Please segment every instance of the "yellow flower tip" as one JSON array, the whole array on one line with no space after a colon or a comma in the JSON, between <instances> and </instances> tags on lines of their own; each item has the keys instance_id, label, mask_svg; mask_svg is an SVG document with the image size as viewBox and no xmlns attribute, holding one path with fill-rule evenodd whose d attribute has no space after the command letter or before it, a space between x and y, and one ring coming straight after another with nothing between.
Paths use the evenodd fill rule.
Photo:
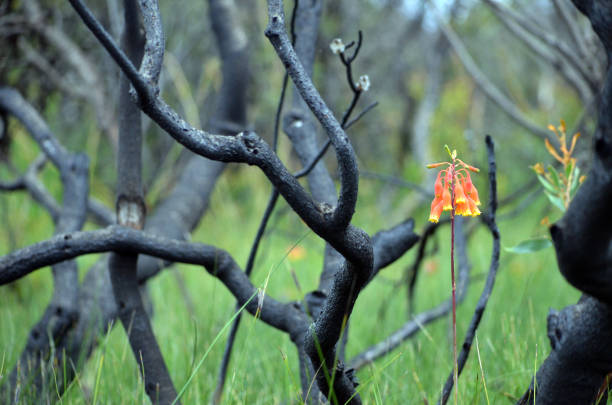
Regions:
<instances>
[{"instance_id":1,"label":"yellow flower tip","mask_svg":"<svg viewBox=\"0 0 612 405\"><path fill-rule=\"evenodd\" d=\"M475 201L471 200L469 200L469 206L471 213L472 216L477 216L481 214L481 212L478 208L477 205L481 204L479 203L481 202L476 203Z\"/></svg>"},{"instance_id":2,"label":"yellow flower tip","mask_svg":"<svg viewBox=\"0 0 612 405\"><path fill-rule=\"evenodd\" d=\"M566 132L566 124L564 120L562 119L561 118L560 123L559 130L562 132Z\"/></svg>"},{"instance_id":3,"label":"yellow flower tip","mask_svg":"<svg viewBox=\"0 0 612 405\"><path fill-rule=\"evenodd\" d=\"M458 181L456 179L455 192L455 203L458 204L464 203L466 202L466 198L465 194L464 189Z\"/></svg>"},{"instance_id":4,"label":"yellow flower tip","mask_svg":"<svg viewBox=\"0 0 612 405\"><path fill-rule=\"evenodd\" d=\"M433 223L437 223L439 222L439 218L438 218L431 216L429 217L429 221Z\"/></svg>"},{"instance_id":5,"label":"yellow flower tip","mask_svg":"<svg viewBox=\"0 0 612 405\"><path fill-rule=\"evenodd\" d=\"M547 128L551 131L556 133L557 131L554 125L550 124L549 124Z\"/></svg>"},{"instance_id":6,"label":"yellow flower tip","mask_svg":"<svg viewBox=\"0 0 612 405\"><path fill-rule=\"evenodd\" d=\"M577 141L581 135L580 133L576 133L572 138L570 149L568 153L570 155L572 154L576 145Z\"/></svg>"},{"instance_id":7,"label":"yellow flower tip","mask_svg":"<svg viewBox=\"0 0 612 405\"><path fill-rule=\"evenodd\" d=\"M437 163L427 164L426 167L431 169L432 168L436 168L446 164L450 164L447 162L441 162Z\"/></svg>"},{"instance_id":8,"label":"yellow flower tip","mask_svg":"<svg viewBox=\"0 0 612 405\"><path fill-rule=\"evenodd\" d=\"M468 216L472 215L472 212L468 203L467 200L463 202L457 202L456 207L455 213L458 215L464 216Z\"/></svg>"},{"instance_id":9,"label":"yellow flower tip","mask_svg":"<svg viewBox=\"0 0 612 405\"><path fill-rule=\"evenodd\" d=\"M543 175L545 174L545 170L542 164L542 163L539 163L539 162L534 165L529 167L533 170L538 174Z\"/></svg>"},{"instance_id":10,"label":"yellow flower tip","mask_svg":"<svg viewBox=\"0 0 612 405\"><path fill-rule=\"evenodd\" d=\"M545 144L546 148L551 155L557 160L562 163L563 163L563 159L561 158L548 139L545 139Z\"/></svg>"},{"instance_id":11,"label":"yellow flower tip","mask_svg":"<svg viewBox=\"0 0 612 405\"><path fill-rule=\"evenodd\" d=\"M586 175L582 175L579 179L579 183L582 184L585 180L586 179Z\"/></svg>"}]
</instances>

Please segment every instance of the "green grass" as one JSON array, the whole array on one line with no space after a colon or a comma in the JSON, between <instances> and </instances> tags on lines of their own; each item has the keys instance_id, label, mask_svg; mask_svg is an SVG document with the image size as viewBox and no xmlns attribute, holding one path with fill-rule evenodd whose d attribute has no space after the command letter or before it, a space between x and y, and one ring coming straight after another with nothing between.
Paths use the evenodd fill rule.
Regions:
<instances>
[{"instance_id":1,"label":"green grass","mask_svg":"<svg viewBox=\"0 0 612 405\"><path fill-rule=\"evenodd\" d=\"M579 294L563 280L558 271L553 250L527 255L516 255L502 251L501 264L496 284L478 332L478 355L474 346L458 384L461 404L496 404L513 402L524 392L534 371L550 351L546 331L546 318L549 308L560 308L576 301ZM213 393L227 333L224 329L234 314L235 301L221 283L198 266L178 265L163 272L148 284L154 304L153 326L175 385L179 390L193 377L181 398L184 404L207 404ZM358 372L360 394L368 404L435 402L451 368L452 358L450 322L448 317L426 326L423 331L388 356ZM236 343L223 398L225 404L278 404L300 399L298 364L294 346L286 335L246 315L243 320ZM280 300L297 300L316 287L322 263L322 243L282 202L279 207L285 214L274 217L270 225L275 230L264 239L253 277L254 284ZM245 167L225 173L213 197L210 209L191 240L216 245L229 251L240 264L244 264L268 196L269 187L258 170ZM129 404L148 403L135 361L122 328L119 324L106 335L62 400L62 404ZM351 319L347 352L349 358L395 331L407 320L406 289L394 287L415 254L411 252L383 272L360 295ZM14 365L25 343L29 329L42 313L51 295L52 281L49 269L43 269L11 286L1 287L0 300L0 375L6 376ZM51 224L44 212L22 194L1 197L10 223L0 231L0 255L10 251L10 231L14 246L23 246L51 236ZM417 286L416 311L425 310L448 298L450 291L448 248L449 229L438 231L439 252L425 261ZM474 307L483 287L490 260L491 238L481 226L476 232L469 246L473 280L464 303L458 309L458 340L462 340ZM372 233L401 221L405 214L402 209L412 198L402 191L392 203L393 209L384 216L375 202L382 186L364 179L355 223ZM500 224L503 246L511 246L544 230L537 223L546 202L540 199L519 217ZM195 306L195 314L190 314L173 272L180 272ZM427 215L423 208L415 213L417 231L425 227ZM80 268L86 269L97 257L93 255L79 259ZM301 253L284 258L287 250L297 243Z\"/></svg>"}]
</instances>

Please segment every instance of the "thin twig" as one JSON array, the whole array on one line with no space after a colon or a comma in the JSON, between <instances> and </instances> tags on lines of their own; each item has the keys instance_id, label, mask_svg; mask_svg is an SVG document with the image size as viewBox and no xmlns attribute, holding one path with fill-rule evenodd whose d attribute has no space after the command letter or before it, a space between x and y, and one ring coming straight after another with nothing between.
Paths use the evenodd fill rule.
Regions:
<instances>
[{"instance_id":1,"label":"thin twig","mask_svg":"<svg viewBox=\"0 0 612 405\"><path fill-rule=\"evenodd\" d=\"M310 162L297 172L293 174L295 178L298 179L308 175L325 154L331 144L331 140L327 140ZM378 105L377 101L371 104L359 113L357 116L347 123L344 129L347 130L367 113Z\"/></svg>"},{"instance_id":2,"label":"thin twig","mask_svg":"<svg viewBox=\"0 0 612 405\"><path fill-rule=\"evenodd\" d=\"M413 306L415 294L414 292L420 267L425 256L425 252L427 244L431 238L443 223L448 223L448 220L445 219L437 223L429 224L423 233L420 240L417 256L407 272L408 287L407 290L408 314L412 316L414 306Z\"/></svg>"}]
</instances>

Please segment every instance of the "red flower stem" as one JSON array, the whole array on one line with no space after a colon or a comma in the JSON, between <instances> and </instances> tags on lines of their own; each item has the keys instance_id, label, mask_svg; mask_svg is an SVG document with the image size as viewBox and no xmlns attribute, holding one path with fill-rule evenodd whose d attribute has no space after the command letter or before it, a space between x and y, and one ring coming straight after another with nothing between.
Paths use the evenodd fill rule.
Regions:
<instances>
[{"instance_id":1,"label":"red flower stem","mask_svg":"<svg viewBox=\"0 0 612 405\"><path fill-rule=\"evenodd\" d=\"M457 349L456 322L456 288L454 266L454 246L455 210L456 206L455 201L455 189L454 191L455 183L455 160L454 158L451 167L451 205L452 207L450 215L451 223L451 268L452 292L452 317L453 339L453 376L455 391L455 405L458 403L458 389L457 382L458 378Z\"/></svg>"}]
</instances>

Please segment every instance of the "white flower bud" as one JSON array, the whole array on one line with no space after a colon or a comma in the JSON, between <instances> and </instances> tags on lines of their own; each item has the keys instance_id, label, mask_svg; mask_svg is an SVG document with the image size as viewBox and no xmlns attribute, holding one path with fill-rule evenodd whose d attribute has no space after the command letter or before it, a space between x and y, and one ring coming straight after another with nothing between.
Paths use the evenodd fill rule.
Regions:
<instances>
[{"instance_id":1,"label":"white flower bud","mask_svg":"<svg viewBox=\"0 0 612 405\"><path fill-rule=\"evenodd\" d=\"M336 38L331 41L330 46L331 51L335 54L339 54L345 51L345 46L341 38Z\"/></svg>"},{"instance_id":2,"label":"white flower bud","mask_svg":"<svg viewBox=\"0 0 612 405\"><path fill-rule=\"evenodd\" d=\"M368 75L361 75L356 85L357 90L365 92L369 90L370 86L370 82L369 77Z\"/></svg>"}]
</instances>

